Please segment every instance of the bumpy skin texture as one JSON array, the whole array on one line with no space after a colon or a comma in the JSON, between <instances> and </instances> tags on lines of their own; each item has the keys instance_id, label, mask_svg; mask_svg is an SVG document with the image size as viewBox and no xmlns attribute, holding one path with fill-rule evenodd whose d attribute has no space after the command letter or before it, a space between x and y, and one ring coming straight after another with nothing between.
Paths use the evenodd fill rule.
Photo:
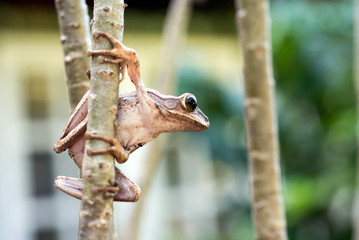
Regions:
<instances>
[{"instance_id":1,"label":"bumpy skin texture","mask_svg":"<svg viewBox=\"0 0 359 240\"><path fill-rule=\"evenodd\" d=\"M103 154L112 154L119 163L127 161L129 154L158 136L161 132L194 131L203 131L209 127L209 123L208 119L198 107L194 95L186 93L178 97L164 95L152 89L146 89L140 77L139 62L135 51L127 48L107 33L99 32L95 32L96 37L104 36L109 39L115 47L111 50L104 50L88 51L88 55L100 54L109 55L116 59L100 57L100 62L121 63L123 67L127 66L129 77L136 87L136 91L120 95L118 99L118 110L115 123L116 135L114 139L112 139L92 133L86 132L89 94L86 93L72 114L63 134L59 140L54 144L54 151L58 153L65 151L67 148L71 157L80 169L82 166L86 139L96 139L105 141L111 144L110 148L96 151L90 150L86 153L90 155ZM115 182L110 184L116 186L116 192L112 187L96 191L108 191L112 193L108 196L113 196L115 201L137 201L140 195L140 190L138 186L130 180L116 167ZM55 187L77 198L81 199L82 189L82 181L79 179L64 177L58 177L55 182Z\"/></svg>"}]
</instances>

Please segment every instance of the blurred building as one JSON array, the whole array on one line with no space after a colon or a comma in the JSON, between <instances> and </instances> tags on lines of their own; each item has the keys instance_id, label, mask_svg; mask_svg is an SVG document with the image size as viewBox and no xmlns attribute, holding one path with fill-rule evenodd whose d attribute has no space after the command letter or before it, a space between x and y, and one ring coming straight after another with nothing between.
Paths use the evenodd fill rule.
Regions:
<instances>
[{"instance_id":1,"label":"blurred building","mask_svg":"<svg viewBox=\"0 0 359 240\"><path fill-rule=\"evenodd\" d=\"M355 132L356 112L353 85L353 7L351 1L271 1L273 57L274 71L277 83L277 97L284 189L289 238L299 240L350 239L352 234L352 203L356 172L355 163ZM206 132L193 134L172 134L162 155L165 159L161 164L149 192L145 193L138 203L115 203L116 226L122 239L131 239L133 229L139 229L138 239L207 239L253 239L253 229L250 210L243 116L243 101L239 73L241 68L235 31L233 1L199 0L193 9L186 46L180 52L178 65L181 91L189 91L196 94L200 107L205 106L205 113L209 115L211 126ZM54 178L59 175L76 177L79 171L66 153L57 155L52 150L53 144L61 134L69 115L67 93L64 82L63 58L53 1L44 0L2 0L0 5L0 151L1 166L0 171L0 239L33 240L61 240L76 239L80 202L53 188ZM141 62L141 72L146 85L150 88L157 69L160 40L167 0L154 1L127 1L124 43L137 51ZM128 162L120 167L128 176L142 186L141 175L149 169L143 162L151 149L146 146L133 154ZM135 206L142 205L142 214L138 221L134 221ZM121 85L121 89L133 88L132 84L126 80Z\"/></svg>"},{"instance_id":2,"label":"blurred building","mask_svg":"<svg viewBox=\"0 0 359 240\"><path fill-rule=\"evenodd\" d=\"M61 132L69 112L64 94L66 94L63 69L62 54L57 35L50 32L16 31L1 31L0 50L3 54L0 57L0 87L2 104L1 125L1 166L0 183L2 191L0 199L0 239L71 239L77 233L77 213L79 209L79 204L55 190L53 186L54 177L59 174L72 174L76 177L77 171L73 164L63 155L59 156L54 154L52 147L54 141Z\"/></svg>"}]
</instances>

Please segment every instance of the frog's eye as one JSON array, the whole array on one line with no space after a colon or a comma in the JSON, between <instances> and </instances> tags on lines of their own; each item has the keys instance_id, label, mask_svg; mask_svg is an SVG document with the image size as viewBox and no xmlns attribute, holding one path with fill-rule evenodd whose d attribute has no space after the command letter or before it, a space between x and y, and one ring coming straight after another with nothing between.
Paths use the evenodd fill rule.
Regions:
<instances>
[{"instance_id":1,"label":"frog's eye","mask_svg":"<svg viewBox=\"0 0 359 240\"><path fill-rule=\"evenodd\" d=\"M184 104L185 108L189 111L192 112L196 109L197 105L197 101L194 95L190 94L187 94L184 98Z\"/></svg>"}]
</instances>

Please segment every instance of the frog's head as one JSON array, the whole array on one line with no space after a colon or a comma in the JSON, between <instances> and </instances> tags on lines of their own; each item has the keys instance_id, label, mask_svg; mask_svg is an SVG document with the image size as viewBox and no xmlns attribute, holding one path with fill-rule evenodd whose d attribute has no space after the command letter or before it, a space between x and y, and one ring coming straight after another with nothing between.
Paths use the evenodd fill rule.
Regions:
<instances>
[{"instance_id":1,"label":"frog's head","mask_svg":"<svg viewBox=\"0 0 359 240\"><path fill-rule=\"evenodd\" d=\"M166 95L163 95L156 91L152 90L148 92L150 96L155 102L157 107L161 113L158 120L164 125L168 132L185 131L202 131L208 129L210 124L208 118L198 107L196 98L193 94L189 93L185 93L178 97ZM161 118L165 118L165 121L161 120Z\"/></svg>"}]
</instances>

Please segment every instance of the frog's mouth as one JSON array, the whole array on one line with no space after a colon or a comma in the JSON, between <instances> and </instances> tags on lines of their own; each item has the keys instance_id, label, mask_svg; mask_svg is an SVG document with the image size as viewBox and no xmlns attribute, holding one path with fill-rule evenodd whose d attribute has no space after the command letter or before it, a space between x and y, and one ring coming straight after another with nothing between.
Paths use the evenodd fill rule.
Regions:
<instances>
[{"instance_id":1,"label":"frog's mouth","mask_svg":"<svg viewBox=\"0 0 359 240\"><path fill-rule=\"evenodd\" d=\"M203 131L209 128L210 124L208 117L197 107L194 111L188 114L188 118L193 121L193 128L189 131Z\"/></svg>"},{"instance_id":2,"label":"frog's mouth","mask_svg":"<svg viewBox=\"0 0 359 240\"><path fill-rule=\"evenodd\" d=\"M207 116L197 107L194 111L190 112L186 111L178 111L178 109L174 112L166 110L170 113L167 118L164 124L161 125L167 125L165 131L168 132L176 132L180 131L193 132L199 132L208 129L210 124Z\"/></svg>"}]
</instances>

